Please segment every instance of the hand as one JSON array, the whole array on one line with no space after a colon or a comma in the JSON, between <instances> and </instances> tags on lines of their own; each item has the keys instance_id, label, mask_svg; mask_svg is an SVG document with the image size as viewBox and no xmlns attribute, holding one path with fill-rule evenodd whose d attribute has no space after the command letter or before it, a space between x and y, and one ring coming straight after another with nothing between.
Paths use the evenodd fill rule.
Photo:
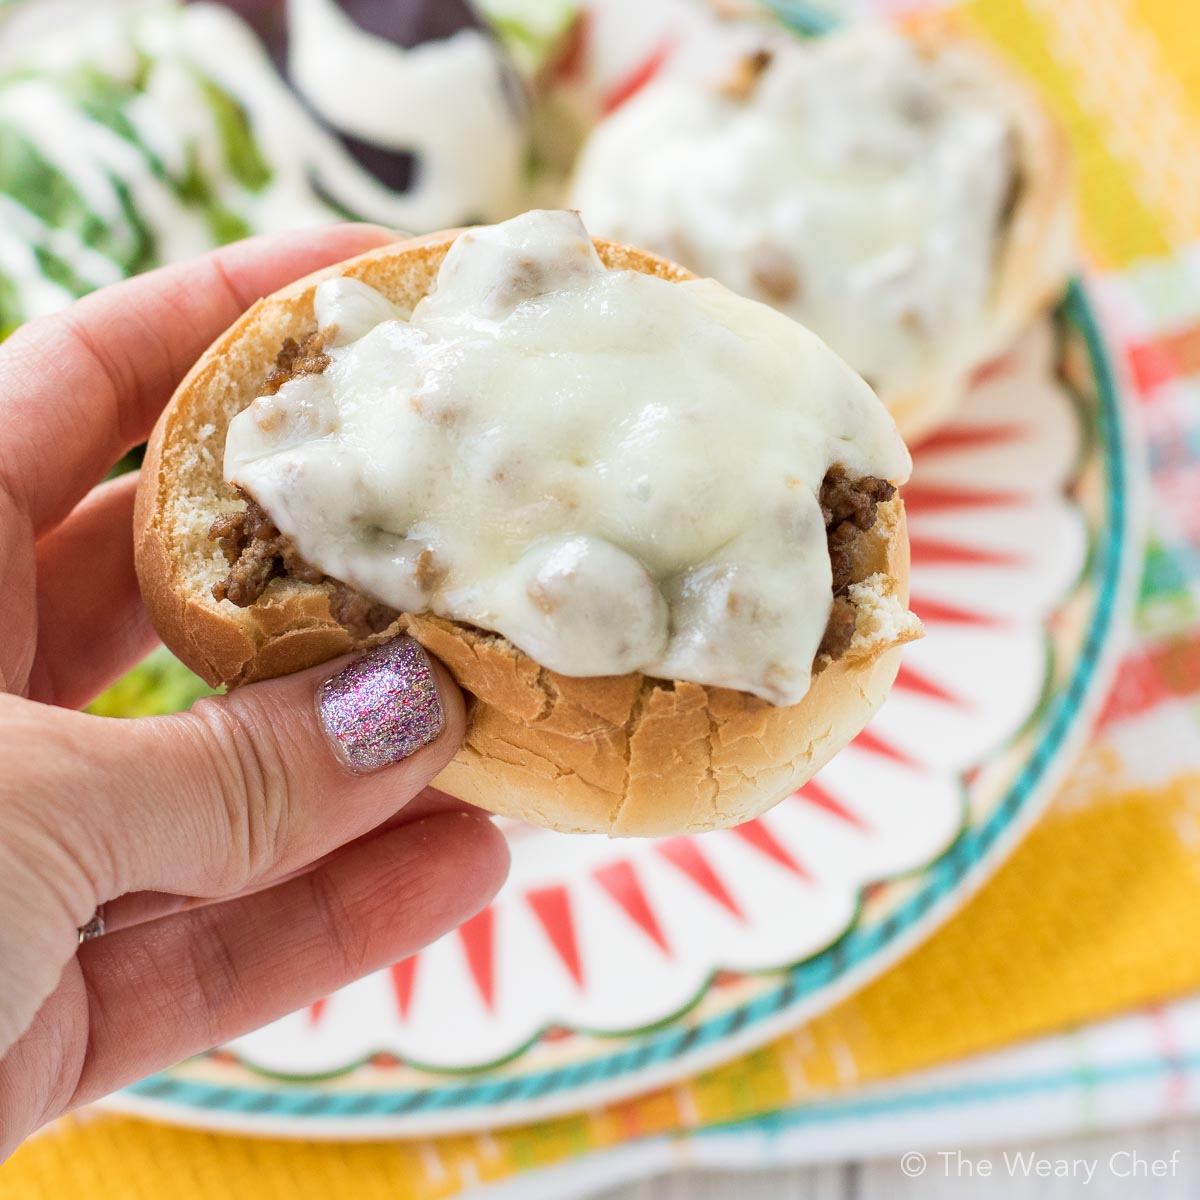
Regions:
<instances>
[{"instance_id":1,"label":"hand","mask_svg":"<svg viewBox=\"0 0 1200 1200\"><path fill-rule=\"evenodd\" d=\"M417 949L475 913L498 889L508 864L503 839L485 818L424 787L458 747L464 724L462 697L444 670L405 639L354 665L332 688L321 688L346 662L245 688L172 717L117 722L74 712L155 644L134 576L131 522L135 477L94 485L129 447L143 440L178 381L201 353L253 300L310 271L388 240L379 230L345 227L251 242L123 284L19 330L0 350L0 1159L37 1125L115 1088L286 1013ZM355 775L345 763L365 764L361 739L381 726L389 767ZM77 933L103 904L109 933L79 946ZM364 732L363 688L374 688L373 729Z\"/></svg>"}]
</instances>

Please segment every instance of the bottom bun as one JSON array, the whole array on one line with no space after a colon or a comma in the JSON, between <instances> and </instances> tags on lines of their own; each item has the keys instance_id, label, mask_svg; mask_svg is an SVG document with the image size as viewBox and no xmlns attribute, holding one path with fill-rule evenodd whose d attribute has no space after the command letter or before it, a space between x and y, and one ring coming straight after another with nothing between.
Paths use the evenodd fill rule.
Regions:
<instances>
[{"instance_id":1,"label":"bottom bun","mask_svg":"<svg viewBox=\"0 0 1200 1200\"><path fill-rule=\"evenodd\" d=\"M920 633L895 582L900 564L888 552L907 548L898 500L880 508L879 535L870 549L879 557L870 580L854 589L859 627L847 656L822 666L803 700L781 708L746 693L684 682L673 683L636 674L606 678L570 678L545 670L501 637L431 617L408 617L407 631L444 662L472 699L465 745L436 782L449 793L491 811L562 831L607 833L616 836L657 836L727 828L758 816L806 782L863 728L887 695L898 671L902 644Z\"/></svg>"},{"instance_id":2,"label":"bottom bun","mask_svg":"<svg viewBox=\"0 0 1200 1200\"><path fill-rule=\"evenodd\" d=\"M434 616L402 614L387 631L356 638L330 613L330 586L276 578L254 605L243 609L214 599L210 590L229 568L207 532L214 518L236 506L221 470L227 423L258 395L284 338L301 338L314 328L313 294L320 279L341 273L362 279L403 307L412 307L431 286L454 233L399 243L311 277L259 303L210 349L184 381L155 429L144 464L135 521L138 572L147 609L166 645L212 685L232 687L298 670L408 633L444 662L468 696L468 724L464 745L434 784L442 790L491 812L563 831L650 836L726 828L759 815L803 783L857 734L882 702L897 673L901 645L920 636L920 624L907 610L908 545L900 499L879 505L877 525L855 542L852 600L858 612L853 642L843 658L818 662L811 689L798 704L781 708L743 692L632 675L598 678L563 677L541 666L500 636ZM596 240L605 265L680 279L689 277L678 267L637 250Z\"/></svg>"}]
</instances>

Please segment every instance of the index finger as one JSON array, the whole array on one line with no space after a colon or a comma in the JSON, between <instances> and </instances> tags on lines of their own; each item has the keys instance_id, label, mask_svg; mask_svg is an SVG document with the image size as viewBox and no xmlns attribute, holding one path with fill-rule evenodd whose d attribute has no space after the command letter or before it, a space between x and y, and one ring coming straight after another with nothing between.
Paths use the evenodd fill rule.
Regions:
<instances>
[{"instance_id":1,"label":"index finger","mask_svg":"<svg viewBox=\"0 0 1200 1200\"><path fill-rule=\"evenodd\" d=\"M65 311L24 325L0 347L0 486L14 497L39 534L57 524L129 448L144 440L176 386L206 348L256 300L309 273L394 239L394 235L374 226L343 225L255 239L232 245L195 261L161 269L89 296Z\"/></svg>"}]
</instances>

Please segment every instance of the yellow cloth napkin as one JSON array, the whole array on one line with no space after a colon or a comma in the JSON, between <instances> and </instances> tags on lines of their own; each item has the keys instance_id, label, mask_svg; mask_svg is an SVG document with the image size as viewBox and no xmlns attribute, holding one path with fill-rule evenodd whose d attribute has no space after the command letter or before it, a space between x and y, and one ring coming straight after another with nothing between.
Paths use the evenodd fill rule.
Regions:
<instances>
[{"instance_id":1,"label":"yellow cloth napkin","mask_svg":"<svg viewBox=\"0 0 1200 1200\"><path fill-rule=\"evenodd\" d=\"M580 1115L498 1133L386 1144L310 1145L188 1132L97 1113L69 1119L26 1144L0 1173L0 1195L16 1200L103 1196L108 1200L222 1200L226 1197L439 1200L477 1182L497 1181L638 1136L739 1119L1200 988L1200 755L1149 783L1144 762L1132 763L1127 736L1096 741L1052 811L986 888L934 937L889 973L822 1017L753 1054L676 1087ZM1200 232L1200 43L1193 5L1179 0L971 0L956 10L964 23L1009 55L1040 84L1071 135L1079 165L1081 238L1093 262L1140 297L1145 325L1155 336L1129 349L1135 375L1146 387L1200 371L1200 277L1180 253ZM1194 585L1167 547L1181 536L1173 474L1157 498L1143 624L1159 623L1159 642L1127 663L1125 685L1141 720L1161 709L1165 739L1200 738L1200 621Z\"/></svg>"}]
</instances>

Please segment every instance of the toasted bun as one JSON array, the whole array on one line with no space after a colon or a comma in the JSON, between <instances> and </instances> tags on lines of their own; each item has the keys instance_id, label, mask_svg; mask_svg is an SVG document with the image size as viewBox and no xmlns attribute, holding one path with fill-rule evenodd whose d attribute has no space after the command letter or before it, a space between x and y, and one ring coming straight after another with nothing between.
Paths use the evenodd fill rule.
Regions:
<instances>
[{"instance_id":1,"label":"toasted bun","mask_svg":"<svg viewBox=\"0 0 1200 1200\"><path fill-rule=\"evenodd\" d=\"M436 786L487 810L560 830L629 835L669 834L735 825L764 811L805 781L864 726L895 679L900 645L920 635L919 623L907 611L907 542L900 499L881 505L876 529L859 539L855 578L871 578L851 591L859 613L854 641L846 657L824 666L800 704L780 708L742 692L642 677L570 678L547 671L500 636L433 616L404 615L383 634L356 641L330 614L328 587L279 578L246 610L212 599L211 588L229 568L207 531L217 512L236 506L221 470L228 421L257 396L285 338L301 339L315 328L313 297L317 282L331 275L356 276L408 310L429 290L455 232L397 243L306 279L257 304L205 354L185 379L154 430L146 455L135 516L137 566L146 606L166 645L212 685L235 686L284 674L409 633L443 661L470 697L466 740ZM604 264L677 280L689 277L680 267L626 247L596 240Z\"/></svg>"},{"instance_id":2,"label":"toasted bun","mask_svg":"<svg viewBox=\"0 0 1200 1200\"><path fill-rule=\"evenodd\" d=\"M1061 297L1075 261L1072 181L1069 147L1064 134L1031 88L977 41L962 34L952 14L922 12L905 23L905 31L928 57L951 55L968 66L973 82L1009 119L1013 131L1016 180L1013 203L997 238L993 285L987 309L974 335L966 344L952 345L923 380L905 389L880 392L906 440L912 444L944 422L961 405L974 371L1011 348L1021 331Z\"/></svg>"}]
</instances>

